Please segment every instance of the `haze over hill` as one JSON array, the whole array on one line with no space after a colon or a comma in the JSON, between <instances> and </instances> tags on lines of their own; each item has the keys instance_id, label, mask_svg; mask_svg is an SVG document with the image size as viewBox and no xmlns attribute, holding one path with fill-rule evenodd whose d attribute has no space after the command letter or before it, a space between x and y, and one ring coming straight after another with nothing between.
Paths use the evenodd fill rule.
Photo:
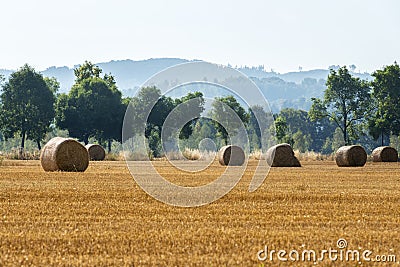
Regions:
<instances>
[{"instance_id":1,"label":"haze over hill","mask_svg":"<svg viewBox=\"0 0 400 267\"><path fill-rule=\"evenodd\" d=\"M283 108L287 107L308 110L311 104L311 97L321 97L325 88L325 82L329 73L329 69L320 69L285 73L281 74L273 71L266 71L263 66L254 67L240 66L235 66L235 68L247 75L256 83L266 97L270 104L273 111L277 112ZM124 96L133 96L137 89L142 84L153 75L166 68L179 64L189 62L189 60L176 58L157 58L137 61L131 60L124 60L96 63L102 69L104 73L111 73L115 78L118 86ZM48 68L42 72L44 76L57 78L61 85L60 92L68 92L74 82L74 73L73 68L65 67L53 67ZM353 75L367 80L371 80L371 76L367 73L357 73L353 68ZM12 70L0 70L0 74L3 74L7 78L12 72ZM336 68L339 66L331 66L328 68Z\"/></svg>"}]
</instances>

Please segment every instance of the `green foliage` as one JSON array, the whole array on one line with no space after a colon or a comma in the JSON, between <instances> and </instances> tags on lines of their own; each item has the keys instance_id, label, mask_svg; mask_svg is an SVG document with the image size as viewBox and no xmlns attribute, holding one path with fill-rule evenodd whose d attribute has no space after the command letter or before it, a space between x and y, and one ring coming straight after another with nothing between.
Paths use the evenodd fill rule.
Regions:
<instances>
[{"instance_id":1,"label":"green foliage","mask_svg":"<svg viewBox=\"0 0 400 267\"><path fill-rule=\"evenodd\" d=\"M307 150L308 152L311 145L312 139L310 134L305 134L301 131L297 131L292 137L293 141L293 148L294 150L298 150L302 153L305 153Z\"/></svg>"},{"instance_id":2,"label":"green foliage","mask_svg":"<svg viewBox=\"0 0 400 267\"><path fill-rule=\"evenodd\" d=\"M255 151L267 146L268 139L270 132L268 126L273 124L273 120L272 115L270 119L267 115L266 112L262 106L256 105L249 108L248 113L249 121L248 119L247 129L250 141L250 151ZM271 121L268 121L269 118Z\"/></svg>"},{"instance_id":3,"label":"green foliage","mask_svg":"<svg viewBox=\"0 0 400 267\"><path fill-rule=\"evenodd\" d=\"M86 61L85 62L85 63L74 70L75 77L75 84L78 84L87 79L92 78L100 78L100 74L102 73L102 70L97 66L90 62ZM108 81L108 77L106 76L104 80L107 81Z\"/></svg>"},{"instance_id":4,"label":"green foliage","mask_svg":"<svg viewBox=\"0 0 400 267\"><path fill-rule=\"evenodd\" d=\"M179 104L179 109L182 113L191 114L195 116L197 116L197 118L193 119L186 123L182 129L181 130L179 137L181 139L187 139L193 133L193 129L200 116L200 114L204 111L204 107L205 101L201 92L197 92L191 93L190 91L187 95L179 99L175 99L175 105L178 106ZM190 104L187 102L190 101Z\"/></svg>"},{"instance_id":5,"label":"green foliage","mask_svg":"<svg viewBox=\"0 0 400 267\"><path fill-rule=\"evenodd\" d=\"M14 137L17 133L21 138L21 148L25 148L25 138L35 141L40 149L40 142L44 137L46 133L50 130L49 127L54 117L54 112L55 94L54 88L49 88L48 84L41 74L37 73L30 65L25 65L17 71L12 73L8 81L3 86L3 90L0 97L0 113L1 129L3 134L6 139Z\"/></svg>"},{"instance_id":6,"label":"green foliage","mask_svg":"<svg viewBox=\"0 0 400 267\"><path fill-rule=\"evenodd\" d=\"M294 141L290 134L289 135L289 130L288 125L285 118L281 116L278 116L275 120L276 138L278 143L287 143L293 146L294 142Z\"/></svg>"},{"instance_id":7,"label":"green foliage","mask_svg":"<svg viewBox=\"0 0 400 267\"><path fill-rule=\"evenodd\" d=\"M56 95L60 87L60 83L58 81L55 77L44 77L44 80L49 89L53 92L54 95Z\"/></svg>"},{"instance_id":8,"label":"green foliage","mask_svg":"<svg viewBox=\"0 0 400 267\"><path fill-rule=\"evenodd\" d=\"M324 154L330 154L335 152L340 147L345 145L344 141L343 134L340 128L336 128L333 133L332 137L327 137L321 149L321 152Z\"/></svg>"},{"instance_id":9,"label":"green foliage","mask_svg":"<svg viewBox=\"0 0 400 267\"><path fill-rule=\"evenodd\" d=\"M249 114L247 114L245 110L236 99L235 97L231 96L224 97L216 97L214 102L212 104L211 117L214 121L218 134L225 142L225 144L228 144L228 139L229 135L223 125L229 125L232 130L239 129L241 126L241 122L247 124L249 120ZM227 112L226 107L228 107L234 111L241 121L240 123L235 117L233 113ZM233 132L229 134L234 134Z\"/></svg>"},{"instance_id":10,"label":"green foliage","mask_svg":"<svg viewBox=\"0 0 400 267\"><path fill-rule=\"evenodd\" d=\"M185 96L181 98L175 99L161 95L161 91L155 87L142 87L136 97L132 98L129 104L129 109L130 121L126 123L133 127L132 131L134 135L139 135L143 134L143 129L145 129L144 134L148 142L149 149L152 156L157 157L162 156L161 135L162 127L168 115L179 105L179 112L184 113L189 113L193 115L193 117L199 117L201 112L204 110L204 103L203 94L199 92L189 93ZM188 139L192 132L198 119L193 119L184 126L180 133L180 138ZM191 104L190 105L184 104L190 100L195 101L195 105ZM179 113L176 117L180 118Z\"/></svg>"},{"instance_id":11,"label":"green foliage","mask_svg":"<svg viewBox=\"0 0 400 267\"><path fill-rule=\"evenodd\" d=\"M200 148L199 145L202 140L206 138L211 139L214 143L217 149L218 148L224 145L222 140L219 138L217 138L217 129L215 128L215 124L210 118L206 118L202 117L203 118L198 119L192 129L192 134L188 138L184 138L179 140L179 148L186 148L195 150L196 149L207 149L207 147ZM211 149L208 147L209 151Z\"/></svg>"},{"instance_id":12,"label":"green foliage","mask_svg":"<svg viewBox=\"0 0 400 267\"><path fill-rule=\"evenodd\" d=\"M385 139L388 144L390 134L396 135L400 135L400 106L399 102L400 96L400 67L396 62L392 65L386 66L381 70L376 71L371 75L375 78L372 83L373 90L372 94L373 98L373 106L374 108L372 113L368 120L368 126L371 136L376 140L381 136L381 145L384 145Z\"/></svg>"},{"instance_id":13,"label":"green foliage","mask_svg":"<svg viewBox=\"0 0 400 267\"><path fill-rule=\"evenodd\" d=\"M56 123L59 128L68 130L71 137L75 137L87 144L90 137L95 137L99 142L108 141L110 152L111 146L111 141L116 140L121 141L121 133L123 118L126 106L122 101L121 92L117 89L114 79L110 74L100 78L101 69L89 62L84 62L86 63L74 70L76 77L76 81L68 94L61 94L58 99L56 109Z\"/></svg>"},{"instance_id":14,"label":"green foliage","mask_svg":"<svg viewBox=\"0 0 400 267\"><path fill-rule=\"evenodd\" d=\"M336 123L342 132L345 144L349 144L358 138L359 129L359 125L365 121L365 114L367 114L370 109L370 88L368 83L352 76L351 75L345 66L335 70L331 69L327 82L327 88L324 93L324 100L314 98L312 99L313 103L309 113L311 120L318 120L324 118L329 118Z\"/></svg>"},{"instance_id":15,"label":"green foliage","mask_svg":"<svg viewBox=\"0 0 400 267\"><path fill-rule=\"evenodd\" d=\"M287 124L288 132L287 134L291 136L294 142L293 147L301 151L307 150L308 151L321 151L323 145L327 137L331 137L336 127L335 125L326 118L323 118L317 121L312 121L307 112L303 110L298 110L289 108L287 109L283 109L279 114L279 116L284 118Z\"/></svg>"}]
</instances>

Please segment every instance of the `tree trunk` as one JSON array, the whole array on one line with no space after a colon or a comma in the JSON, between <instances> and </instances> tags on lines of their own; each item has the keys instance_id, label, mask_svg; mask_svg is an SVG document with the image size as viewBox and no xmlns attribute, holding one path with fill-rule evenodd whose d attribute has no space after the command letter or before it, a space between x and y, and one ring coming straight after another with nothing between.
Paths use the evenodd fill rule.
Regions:
<instances>
[{"instance_id":1,"label":"tree trunk","mask_svg":"<svg viewBox=\"0 0 400 267\"><path fill-rule=\"evenodd\" d=\"M23 149L24 149L25 143L25 135L26 135L24 130L21 134L21 139L22 137L21 142L21 146L19 146Z\"/></svg>"},{"instance_id":2,"label":"tree trunk","mask_svg":"<svg viewBox=\"0 0 400 267\"><path fill-rule=\"evenodd\" d=\"M41 145L39 140L35 141L37 142L37 146L39 151L41 150Z\"/></svg>"},{"instance_id":3,"label":"tree trunk","mask_svg":"<svg viewBox=\"0 0 400 267\"><path fill-rule=\"evenodd\" d=\"M342 112L344 113L343 118L343 129L344 141L346 146L351 144L349 144L348 136L347 127L348 129L347 124L347 114L346 112ZM343 102L343 110L346 110L345 104Z\"/></svg>"},{"instance_id":4,"label":"tree trunk","mask_svg":"<svg viewBox=\"0 0 400 267\"><path fill-rule=\"evenodd\" d=\"M344 99L342 99L342 103L343 121L343 134L345 145L351 145L348 143L350 143L348 139L350 138L348 138L347 125L348 127L347 121L348 115L346 107L346 104Z\"/></svg>"},{"instance_id":5,"label":"tree trunk","mask_svg":"<svg viewBox=\"0 0 400 267\"><path fill-rule=\"evenodd\" d=\"M83 141L86 146L89 142L88 138L89 140L89 137L88 136L84 136Z\"/></svg>"},{"instance_id":6,"label":"tree trunk","mask_svg":"<svg viewBox=\"0 0 400 267\"><path fill-rule=\"evenodd\" d=\"M384 132L382 129L381 134L381 146L384 146Z\"/></svg>"},{"instance_id":7,"label":"tree trunk","mask_svg":"<svg viewBox=\"0 0 400 267\"><path fill-rule=\"evenodd\" d=\"M23 154L25 143L25 136L26 134L24 130L21 134L21 145L19 151L19 159L23 159Z\"/></svg>"},{"instance_id":8,"label":"tree trunk","mask_svg":"<svg viewBox=\"0 0 400 267\"><path fill-rule=\"evenodd\" d=\"M112 143L110 138L108 141L108 153L111 153L111 147Z\"/></svg>"}]
</instances>

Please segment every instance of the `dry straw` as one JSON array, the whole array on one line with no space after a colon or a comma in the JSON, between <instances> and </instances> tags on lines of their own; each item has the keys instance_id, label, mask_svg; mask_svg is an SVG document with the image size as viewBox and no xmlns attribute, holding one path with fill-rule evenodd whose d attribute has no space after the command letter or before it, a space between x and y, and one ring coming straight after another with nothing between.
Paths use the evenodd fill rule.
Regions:
<instances>
[{"instance_id":1,"label":"dry straw","mask_svg":"<svg viewBox=\"0 0 400 267\"><path fill-rule=\"evenodd\" d=\"M375 162L397 162L398 160L398 153L396 149L392 147L386 146L380 146L382 147L378 147L372 151L372 161Z\"/></svg>"},{"instance_id":2,"label":"dry straw","mask_svg":"<svg viewBox=\"0 0 400 267\"><path fill-rule=\"evenodd\" d=\"M338 149L336 153L335 158L336 164L340 167L359 167L364 166L367 160L367 154L363 147L358 145L352 145L350 146L343 146Z\"/></svg>"},{"instance_id":3,"label":"dry straw","mask_svg":"<svg viewBox=\"0 0 400 267\"><path fill-rule=\"evenodd\" d=\"M89 157L87 149L83 145L78 142L74 140L69 138L55 137L48 142L43 148L40 157L41 165L45 171L65 171L74 172L72 171L82 172L86 170L88 166L89 162Z\"/></svg>"},{"instance_id":4,"label":"dry straw","mask_svg":"<svg viewBox=\"0 0 400 267\"><path fill-rule=\"evenodd\" d=\"M295 157L294 152L292 148L289 144L283 143L284 144L279 144L272 147L267 150L266 155L266 159L268 164L272 167L301 167L299 160Z\"/></svg>"},{"instance_id":5,"label":"dry straw","mask_svg":"<svg viewBox=\"0 0 400 267\"><path fill-rule=\"evenodd\" d=\"M244 164L245 160L245 154L243 150L243 149L238 146L232 145L227 145L229 146L224 146L219 150L218 155L219 163L224 166L240 166Z\"/></svg>"},{"instance_id":6,"label":"dry straw","mask_svg":"<svg viewBox=\"0 0 400 267\"><path fill-rule=\"evenodd\" d=\"M104 160L106 155L105 151L103 147L97 144L89 144L85 146L88 151L90 160L95 161L100 161Z\"/></svg>"}]
</instances>

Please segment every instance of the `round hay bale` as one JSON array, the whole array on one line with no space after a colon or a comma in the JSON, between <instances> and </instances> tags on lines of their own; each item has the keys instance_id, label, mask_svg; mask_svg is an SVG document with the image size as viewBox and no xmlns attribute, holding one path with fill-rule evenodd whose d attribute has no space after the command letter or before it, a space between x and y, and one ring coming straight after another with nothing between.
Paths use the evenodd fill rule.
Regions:
<instances>
[{"instance_id":1,"label":"round hay bale","mask_svg":"<svg viewBox=\"0 0 400 267\"><path fill-rule=\"evenodd\" d=\"M367 154L363 147L358 145L352 145L350 146L343 146L338 149L336 153L335 158L336 164L340 167L359 167L364 166L367 160Z\"/></svg>"},{"instance_id":2,"label":"round hay bale","mask_svg":"<svg viewBox=\"0 0 400 267\"><path fill-rule=\"evenodd\" d=\"M85 146L88 151L90 160L97 161L101 161L105 159L106 153L103 147L97 144L89 144Z\"/></svg>"},{"instance_id":3,"label":"round hay bale","mask_svg":"<svg viewBox=\"0 0 400 267\"><path fill-rule=\"evenodd\" d=\"M89 164L89 155L87 149L83 145L78 142L74 140L69 138L55 137L48 142L43 148L41 152L40 159L42 167L45 171L55 171L82 172L86 170Z\"/></svg>"},{"instance_id":4,"label":"round hay bale","mask_svg":"<svg viewBox=\"0 0 400 267\"><path fill-rule=\"evenodd\" d=\"M245 160L245 154L243 150L243 149L238 146L232 145L227 145L229 146L224 146L220 149L218 154L219 162L221 165L226 166L240 166L244 164Z\"/></svg>"},{"instance_id":5,"label":"round hay bale","mask_svg":"<svg viewBox=\"0 0 400 267\"><path fill-rule=\"evenodd\" d=\"M285 143L283 143L274 146L268 149L266 153L266 159L268 164L272 167L301 167L299 160L295 157L294 152L292 148L289 144Z\"/></svg>"},{"instance_id":6,"label":"round hay bale","mask_svg":"<svg viewBox=\"0 0 400 267\"><path fill-rule=\"evenodd\" d=\"M380 146L382 147L378 147L372 151L372 161L375 162L397 162L398 160L398 153L396 149L392 147L386 146Z\"/></svg>"}]
</instances>

